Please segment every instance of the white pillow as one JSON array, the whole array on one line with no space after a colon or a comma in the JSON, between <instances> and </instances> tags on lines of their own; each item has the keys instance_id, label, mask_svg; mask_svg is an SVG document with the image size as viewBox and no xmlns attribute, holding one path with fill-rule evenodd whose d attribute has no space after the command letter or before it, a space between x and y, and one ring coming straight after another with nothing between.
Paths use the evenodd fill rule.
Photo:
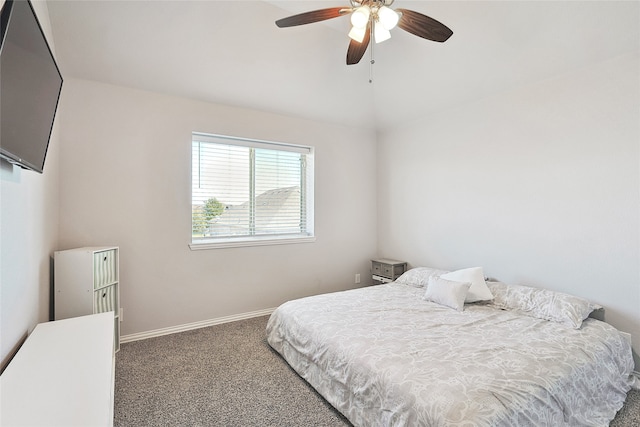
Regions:
<instances>
[{"instance_id":1,"label":"white pillow","mask_svg":"<svg viewBox=\"0 0 640 427\"><path fill-rule=\"evenodd\" d=\"M471 286L466 296L465 302L469 303L473 302L489 300L493 299L493 295L487 285L484 279L484 275L482 267L477 267L473 268L470 268L459 270L441 275L440 277L444 279L461 282L470 282Z\"/></svg>"},{"instance_id":2,"label":"white pillow","mask_svg":"<svg viewBox=\"0 0 640 427\"><path fill-rule=\"evenodd\" d=\"M463 311L465 299L472 284L469 282L460 282L448 280L441 277L430 277L428 281L428 285L423 299L429 301L452 308L458 311Z\"/></svg>"}]
</instances>

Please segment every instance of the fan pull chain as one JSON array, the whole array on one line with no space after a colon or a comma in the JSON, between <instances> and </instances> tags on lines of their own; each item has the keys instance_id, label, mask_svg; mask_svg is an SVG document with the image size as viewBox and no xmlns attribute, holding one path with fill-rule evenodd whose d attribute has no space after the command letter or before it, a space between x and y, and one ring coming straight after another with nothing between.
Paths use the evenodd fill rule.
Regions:
<instances>
[{"instance_id":1,"label":"fan pull chain","mask_svg":"<svg viewBox=\"0 0 640 427\"><path fill-rule=\"evenodd\" d=\"M372 59L370 62L370 72L369 83L371 84L373 81L373 64L376 62Z\"/></svg>"},{"instance_id":2,"label":"fan pull chain","mask_svg":"<svg viewBox=\"0 0 640 427\"><path fill-rule=\"evenodd\" d=\"M374 53L374 33L373 29L375 24L374 23L373 18L371 19L370 32L370 42L369 40L370 48L370 72L369 83L371 84L373 81L373 65L375 64Z\"/></svg>"},{"instance_id":3,"label":"fan pull chain","mask_svg":"<svg viewBox=\"0 0 640 427\"><path fill-rule=\"evenodd\" d=\"M369 83L372 83L373 81L373 67L375 63L373 48L374 44L375 43L371 43L371 51L370 68L370 72Z\"/></svg>"}]
</instances>

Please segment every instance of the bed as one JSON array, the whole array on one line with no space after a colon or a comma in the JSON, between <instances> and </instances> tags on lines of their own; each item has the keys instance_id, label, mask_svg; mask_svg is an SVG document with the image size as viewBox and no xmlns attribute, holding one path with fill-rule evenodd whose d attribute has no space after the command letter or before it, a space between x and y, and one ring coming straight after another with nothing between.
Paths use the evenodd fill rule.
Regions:
<instances>
[{"instance_id":1,"label":"bed","mask_svg":"<svg viewBox=\"0 0 640 427\"><path fill-rule=\"evenodd\" d=\"M611 325L587 316L601 307L579 298L546 290L481 280L490 293L479 300L467 301L478 280L453 280L440 270L422 268L411 270L393 283L304 298L284 303L273 312L267 324L267 340L295 371L356 426L607 426L621 407L632 384L633 361L630 342Z\"/></svg>"}]
</instances>

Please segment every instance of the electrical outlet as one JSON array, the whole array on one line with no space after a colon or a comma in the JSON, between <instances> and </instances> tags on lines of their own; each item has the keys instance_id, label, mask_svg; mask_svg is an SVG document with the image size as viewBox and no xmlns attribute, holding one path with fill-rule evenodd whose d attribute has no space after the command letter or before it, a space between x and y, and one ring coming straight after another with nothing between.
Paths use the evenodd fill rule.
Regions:
<instances>
[{"instance_id":1,"label":"electrical outlet","mask_svg":"<svg viewBox=\"0 0 640 427\"><path fill-rule=\"evenodd\" d=\"M355 276L355 283L358 284L361 282L360 273L356 273Z\"/></svg>"}]
</instances>

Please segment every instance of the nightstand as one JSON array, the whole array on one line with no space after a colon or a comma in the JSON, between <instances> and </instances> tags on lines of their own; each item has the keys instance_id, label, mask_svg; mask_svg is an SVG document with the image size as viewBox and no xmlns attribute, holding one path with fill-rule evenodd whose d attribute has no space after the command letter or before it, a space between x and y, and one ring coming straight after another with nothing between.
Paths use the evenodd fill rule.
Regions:
<instances>
[{"instance_id":1,"label":"nightstand","mask_svg":"<svg viewBox=\"0 0 640 427\"><path fill-rule=\"evenodd\" d=\"M388 259L373 259L371 269L373 284L375 285L392 282L405 272L407 268L407 263L405 262Z\"/></svg>"}]
</instances>

